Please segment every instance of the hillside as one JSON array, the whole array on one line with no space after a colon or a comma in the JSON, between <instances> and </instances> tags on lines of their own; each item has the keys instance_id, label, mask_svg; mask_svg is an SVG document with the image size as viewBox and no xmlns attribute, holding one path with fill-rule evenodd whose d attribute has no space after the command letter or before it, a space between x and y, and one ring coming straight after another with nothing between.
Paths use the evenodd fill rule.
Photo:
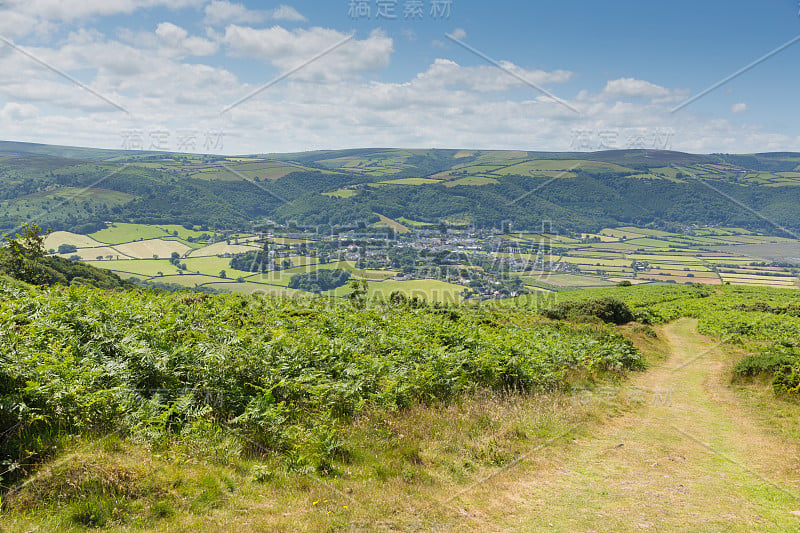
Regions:
<instances>
[{"instance_id":1,"label":"hillside","mask_svg":"<svg viewBox=\"0 0 800 533\"><path fill-rule=\"evenodd\" d=\"M595 232L606 227L653 224L666 229L692 224L728 226L779 234L777 226L800 231L800 154L699 155L647 150L614 151L590 153L556 153L497 151L371 149L229 157L145 152L106 151L0 142L0 229L8 231L30 218L51 229L89 233L102 228L103 221L201 225L213 228L248 228L264 219L325 229L378 222L381 216L430 223L470 224L480 228L499 228L506 222L516 229L539 229L548 220L558 233Z\"/></svg>"},{"instance_id":2,"label":"hillside","mask_svg":"<svg viewBox=\"0 0 800 533\"><path fill-rule=\"evenodd\" d=\"M766 521L785 531L794 523L796 472L800 354L794 343L800 329L797 291L761 288L680 286L616 287L571 294L551 310L525 304L442 306L409 301L282 300L268 297L185 295L140 291L112 292L83 287L40 289L0 281L0 423L5 431L0 450L3 531L103 528L130 531L262 530L445 529L473 531L538 528L542 517L565 530L584 530L601 519L621 530L648 530L655 522L680 531L700 521L727 531L753 531Z\"/></svg>"},{"instance_id":3,"label":"hillside","mask_svg":"<svg viewBox=\"0 0 800 533\"><path fill-rule=\"evenodd\" d=\"M85 263L47 254L44 245L46 237L40 233L39 227L34 224L24 226L22 234L6 241L0 251L0 278L17 280L19 282L43 286L62 285L60 286L81 285L104 289L133 289L136 285L130 281L121 279L118 275L106 269L97 268Z\"/></svg>"}]
</instances>

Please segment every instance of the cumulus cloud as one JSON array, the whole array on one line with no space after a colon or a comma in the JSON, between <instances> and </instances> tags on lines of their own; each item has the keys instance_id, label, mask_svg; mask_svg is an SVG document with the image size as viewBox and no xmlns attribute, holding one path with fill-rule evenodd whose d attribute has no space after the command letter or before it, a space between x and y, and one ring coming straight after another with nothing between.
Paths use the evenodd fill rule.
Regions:
<instances>
[{"instance_id":1,"label":"cumulus cloud","mask_svg":"<svg viewBox=\"0 0 800 533\"><path fill-rule=\"evenodd\" d=\"M614 80L608 81L604 90L604 94L611 97L638 97L654 99L666 97L671 94L669 90L658 85L642 80L631 78L621 78Z\"/></svg>"},{"instance_id":2,"label":"cumulus cloud","mask_svg":"<svg viewBox=\"0 0 800 533\"><path fill-rule=\"evenodd\" d=\"M146 137L151 124L175 133L180 130L225 130L225 153L247 153L361 146L450 147L561 150L574 149L575 131L586 132L596 140L629 148L670 136L672 149L697 152L746 152L776 150L800 150L800 138L770 132L745 124L695 117L690 109L678 114L670 114L671 102L685 96L685 91L630 77L605 80L595 89L576 92L568 85L578 74L568 70L541 70L503 61L503 70L477 61L468 66L440 57L399 80L388 80L381 72L393 62L394 41L379 29L348 43L221 115L220 111L259 89L259 81L247 83L228 70L202 58L219 52L241 58L252 71L266 63L282 71L300 66L349 35L330 28L253 27L253 23L279 19L301 21L292 8L254 11L234 2L179 0L169 5L197 5L199 17L215 27L202 36L192 35L190 22L165 19L152 30L118 30L116 38L96 30L59 31L57 44L41 39L23 48L45 63L76 78L96 92L131 110L128 116L90 92L8 47L0 47L0 129L8 139L120 148L120 133L129 128L143 129ZM46 23L70 30L69 18L131 12L143 6L166 5L166 0L113 0L76 2L48 0L10 1L21 6L14 19L0 16L0 31L17 26L23 35ZM509 72L540 86L561 85L552 91L582 111L577 115L531 88ZM747 111L744 103L730 107L734 113ZM61 4L79 9L68 15ZM466 32L453 31L454 36L466 39ZM209 151L201 141L194 149Z\"/></svg>"},{"instance_id":3,"label":"cumulus cloud","mask_svg":"<svg viewBox=\"0 0 800 533\"><path fill-rule=\"evenodd\" d=\"M162 22L157 27L155 33L165 47L171 52L177 55L184 56L204 56L214 54L217 50L218 46L215 42L195 36L189 36L186 30L178 26L168 22Z\"/></svg>"},{"instance_id":4,"label":"cumulus cloud","mask_svg":"<svg viewBox=\"0 0 800 533\"><path fill-rule=\"evenodd\" d=\"M731 110L732 112L737 114L746 112L748 109L748 105L745 103L737 103L733 105L732 104Z\"/></svg>"},{"instance_id":5,"label":"cumulus cloud","mask_svg":"<svg viewBox=\"0 0 800 533\"><path fill-rule=\"evenodd\" d=\"M204 8L205 16L204 23L211 25L218 25L230 22L245 22L254 23L261 22L266 19L266 12L251 10L239 3L234 3L224 0L211 0L213 1Z\"/></svg>"},{"instance_id":6,"label":"cumulus cloud","mask_svg":"<svg viewBox=\"0 0 800 533\"><path fill-rule=\"evenodd\" d=\"M32 15L8 9L3 9L3 5L0 3L0 33L7 38L12 39L26 35L36 31L46 34L50 27L50 24L38 20Z\"/></svg>"},{"instance_id":7,"label":"cumulus cloud","mask_svg":"<svg viewBox=\"0 0 800 533\"><path fill-rule=\"evenodd\" d=\"M144 108L148 112L185 113L189 116L196 116L199 109L188 109L185 104L192 101L194 106L207 106L209 94L230 99L239 94L240 85L232 74L222 69L182 62L174 53L158 53L164 51L141 48L108 39L96 32L81 30L70 34L58 48L26 47L25 51L65 75L59 76L21 53L0 54L0 70L6 73L0 86L0 98L17 103L35 103L42 108L42 112L68 115L83 114L87 117L121 113L110 101L136 114ZM176 46L192 46L192 40L179 27L161 25L159 34ZM68 77L79 79L80 83L69 81Z\"/></svg>"},{"instance_id":8,"label":"cumulus cloud","mask_svg":"<svg viewBox=\"0 0 800 533\"><path fill-rule=\"evenodd\" d=\"M280 5L270 13L270 17L275 20L281 20L297 22L305 22L307 19L293 7L285 5Z\"/></svg>"},{"instance_id":9,"label":"cumulus cloud","mask_svg":"<svg viewBox=\"0 0 800 533\"><path fill-rule=\"evenodd\" d=\"M425 72L418 74L414 82L423 87L449 87L480 92L503 91L515 87L524 86L524 82L509 73L513 72L518 76L534 84L539 85L568 82L573 76L572 72L561 70L547 72L540 70L527 70L509 62L499 62L503 69L492 66L465 67L447 59L437 59Z\"/></svg>"},{"instance_id":10,"label":"cumulus cloud","mask_svg":"<svg viewBox=\"0 0 800 533\"><path fill-rule=\"evenodd\" d=\"M231 2L227 0L212 0L212 2L205 7L205 23L214 26L219 26L228 23L246 23L251 24L262 22L269 19L296 22L305 22L307 19L293 7L286 5L280 5L276 8L272 10L254 10L248 9L244 4Z\"/></svg>"},{"instance_id":11,"label":"cumulus cloud","mask_svg":"<svg viewBox=\"0 0 800 533\"><path fill-rule=\"evenodd\" d=\"M346 39L348 35L335 30L318 27L290 30L279 26L263 29L234 25L229 25L226 29L222 41L234 55L249 57L264 61L284 70L296 67ZM297 73L300 79L328 80L337 79L348 74L382 70L389 66L394 47L393 40L380 30L373 30L367 39L361 40L353 39Z\"/></svg>"},{"instance_id":12,"label":"cumulus cloud","mask_svg":"<svg viewBox=\"0 0 800 533\"><path fill-rule=\"evenodd\" d=\"M11 102L4 105L0 110L0 119L5 120L20 121L38 117L38 109L34 105Z\"/></svg>"}]
</instances>

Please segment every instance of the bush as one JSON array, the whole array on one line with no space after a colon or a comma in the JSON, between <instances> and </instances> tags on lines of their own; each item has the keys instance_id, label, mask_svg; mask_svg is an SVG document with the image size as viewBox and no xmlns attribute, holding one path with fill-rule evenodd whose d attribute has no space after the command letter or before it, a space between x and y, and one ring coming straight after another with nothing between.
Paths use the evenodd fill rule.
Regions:
<instances>
[{"instance_id":1,"label":"bush","mask_svg":"<svg viewBox=\"0 0 800 533\"><path fill-rule=\"evenodd\" d=\"M785 395L795 396L800 394L800 361L791 366L783 366L775 372L772 383L773 389L776 395L780 396Z\"/></svg>"},{"instance_id":2,"label":"bush","mask_svg":"<svg viewBox=\"0 0 800 533\"><path fill-rule=\"evenodd\" d=\"M746 357L739 362L733 369L734 375L740 377L754 377L762 375L773 375L782 368L794 365L800 362L800 358L797 352L793 347L778 343L767 348L758 354Z\"/></svg>"},{"instance_id":3,"label":"bush","mask_svg":"<svg viewBox=\"0 0 800 533\"><path fill-rule=\"evenodd\" d=\"M630 322L634 319L633 314L627 305L623 302L614 298L608 297L598 299L574 302L566 302L558 304L555 308L542 310L542 314L546 317L555 320L586 321L586 317L595 317L606 323L623 324Z\"/></svg>"},{"instance_id":4,"label":"bush","mask_svg":"<svg viewBox=\"0 0 800 533\"><path fill-rule=\"evenodd\" d=\"M346 284L350 278L350 272L342 269L337 269L333 270L327 269L320 269L313 272L296 274L291 277L288 287L294 289L317 293L323 291L333 290Z\"/></svg>"},{"instance_id":5,"label":"bush","mask_svg":"<svg viewBox=\"0 0 800 533\"><path fill-rule=\"evenodd\" d=\"M791 343L776 343L762 351L761 353L743 358L734 368L733 372L735 377L746 377L771 376L773 390L777 396L795 396L800 394L800 353Z\"/></svg>"},{"instance_id":6,"label":"bush","mask_svg":"<svg viewBox=\"0 0 800 533\"><path fill-rule=\"evenodd\" d=\"M65 254L69 254L77 252L77 248L75 245L69 244L61 244L58 248L58 253L63 255Z\"/></svg>"}]
</instances>

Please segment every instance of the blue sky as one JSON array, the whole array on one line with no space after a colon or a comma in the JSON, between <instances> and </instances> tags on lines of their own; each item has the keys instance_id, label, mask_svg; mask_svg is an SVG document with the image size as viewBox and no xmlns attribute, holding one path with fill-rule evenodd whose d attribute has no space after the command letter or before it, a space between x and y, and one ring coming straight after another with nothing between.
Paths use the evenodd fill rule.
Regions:
<instances>
[{"instance_id":1,"label":"blue sky","mask_svg":"<svg viewBox=\"0 0 800 533\"><path fill-rule=\"evenodd\" d=\"M260 153L375 146L589 151L610 148L661 148L698 152L800 151L797 97L800 87L800 41L676 112L676 106L800 35L800 5L797 1L725 2L560 1L502 2L451 0L289 0L284 3L216 0L8 0L0 3L0 130L2 139L115 148L136 148L228 153ZM268 88L263 86L289 70L293 73Z\"/></svg>"}]
</instances>

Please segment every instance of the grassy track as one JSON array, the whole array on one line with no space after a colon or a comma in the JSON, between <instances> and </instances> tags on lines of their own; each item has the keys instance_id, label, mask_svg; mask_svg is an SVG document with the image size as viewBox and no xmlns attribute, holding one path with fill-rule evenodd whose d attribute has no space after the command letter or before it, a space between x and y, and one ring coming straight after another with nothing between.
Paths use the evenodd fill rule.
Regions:
<instances>
[{"instance_id":1,"label":"grassy track","mask_svg":"<svg viewBox=\"0 0 800 533\"><path fill-rule=\"evenodd\" d=\"M713 340L696 334L696 321L683 319L663 327L658 334L667 341L670 354L666 362L632 380L624 392L631 403L641 405L602 426L595 436L574 441L576 445L554 455L532 453L525 468L516 468L449 501L449 507L466 512L461 530L579 531L798 531L800 518L791 513L800 509L800 488L797 481L798 447L771 433L749 416L725 381L731 360Z\"/></svg>"}]
</instances>

